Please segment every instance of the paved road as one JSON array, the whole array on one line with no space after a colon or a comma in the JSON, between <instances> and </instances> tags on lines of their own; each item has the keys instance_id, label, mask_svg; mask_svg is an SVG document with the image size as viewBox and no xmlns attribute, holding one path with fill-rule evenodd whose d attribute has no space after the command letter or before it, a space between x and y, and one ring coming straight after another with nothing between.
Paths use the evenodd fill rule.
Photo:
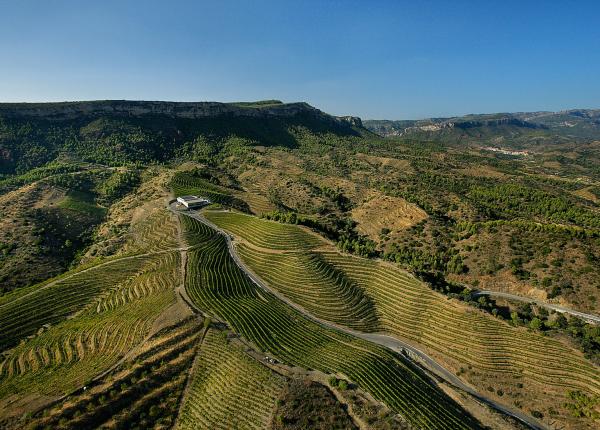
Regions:
<instances>
[{"instance_id":1,"label":"paved road","mask_svg":"<svg viewBox=\"0 0 600 430\"><path fill-rule=\"evenodd\" d=\"M385 347L393 351L409 357L419 365L451 385L466 392L487 405L507 415L512 417L533 429L540 430L545 430L549 428L523 412L511 408L481 394L472 387L466 384L453 373L439 364L430 356L413 346L388 335L376 333L366 333L358 331L318 318L305 309L265 283L242 261L237 252L233 243L232 236L205 218L200 212L187 210L179 212L172 203L168 208L173 212L182 214L195 219L213 229L225 237L230 255L238 266L258 287L275 296L283 302L301 313L309 319L326 328L335 330Z\"/></svg>"},{"instance_id":2,"label":"paved road","mask_svg":"<svg viewBox=\"0 0 600 430\"><path fill-rule=\"evenodd\" d=\"M486 296L503 298L528 303L533 303L541 307L551 310L576 316L586 321L597 324L600 324L600 316L592 314L585 313L549 303L539 300L527 297L520 296L508 293L484 290L480 291L473 291L472 296L474 297L486 295Z\"/></svg>"}]
</instances>

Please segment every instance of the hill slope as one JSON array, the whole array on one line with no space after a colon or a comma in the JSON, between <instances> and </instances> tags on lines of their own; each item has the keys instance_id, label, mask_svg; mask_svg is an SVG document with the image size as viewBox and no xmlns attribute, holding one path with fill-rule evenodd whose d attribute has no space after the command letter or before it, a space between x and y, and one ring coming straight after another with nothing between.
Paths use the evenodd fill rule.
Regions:
<instances>
[{"instance_id":1,"label":"hill slope","mask_svg":"<svg viewBox=\"0 0 600 430\"><path fill-rule=\"evenodd\" d=\"M417 359L387 349L369 337L381 330L430 354L459 380L532 422L557 423L567 429L592 429L598 425L599 327L544 307L549 303L591 314L600 312L600 141L592 141L595 111L484 115L397 124L406 134L383 138L364 128L359 118L330 116L306 104L269 101L243 103L187 103L108 101L43 104L4 104L0 106L0 401L0 426L11 428L88 428L96 421L110 428L196 426L208 412L207 428L226 418L258 428L297 428L307 421L326 419L360 428L520 428L517 423L461 391L428 376ZM167 209L167 202L182 193L209 197L220 210L210 216L239 239L236 249L249 267L289 301L251 282L228 252L227 241L204 225ZM228 357L272 387L263 393L218 357ZM304 315L297 306L338 325L336 329ZM519 296L520 301L493 296L498 291ZM313 395L316 399L299 407L297 398ZM325 398L330 410L319 406L316 398ZM253 415L235 407L248 404Z\"/></svg>"}]
</instances>

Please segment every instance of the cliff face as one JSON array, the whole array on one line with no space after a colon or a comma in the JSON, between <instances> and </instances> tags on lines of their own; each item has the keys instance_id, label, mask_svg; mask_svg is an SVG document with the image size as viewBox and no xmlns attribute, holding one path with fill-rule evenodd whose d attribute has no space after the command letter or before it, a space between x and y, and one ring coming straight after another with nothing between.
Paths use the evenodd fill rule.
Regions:
<instances>
[{"instance_id":1,"label":"cliff face","mask_svg":"<svg viewBox=\"0 0 600 430\"><path fill-rule=\"evenodd\" d=\"M484 127L492 127L505 125L535 129L536 128L547 128L542 125L529 122L525 121L512 117L506 117L502 118L481 120L472 120L452 122L443 123L442 127L446 127L453 128L453 127L467 129L465 128Z\"/></svg>"},{"instance_id":2,"label":"cliff face","mask_svg":"<svg viewBox=\"0 0 600 430\"><path fill-rule=\"evenodd\" d=\"M548 129L546 125L527 121L510 115L494 118L487 118L483 115L479 117L441 118L435 118L423 120L387 121L365 121L365 127L383 136L401 136L412 133L431 132L438 132L444 130L451 130L455 129L462 130L482 128L492 128L506 126L518 129Z\"/></svg>"},{"instance_id":3,"label":"cliff face","mask_svg":"<svg viewBox=\"0 0 600 430\"><path fill-rule=\"evenodd\" d=\"M164 116L179 118L194 119L224 116L262 118L273 117L288 118L303 115L339 122L340 121L305 103L273 104L249 106L241 104L210 102L174 102L152 101L86 101L82 102L44 103L0 103L0 117L11 118L31 118L53 120L66 120L81 117L116 116L131 117Z\"/></svg>"},{"instance_id":4,"label":"cliff face","mask_svg":"<svg viewBox=\"0 0 600 430\"><path fill-rule=\"evenodd\" d=\"M363 128L363 126L362 121L360 117L350 116L339 116L341 117L337 117L340 121L345 122L352 126L356 127Z\"/></svg>"},{"instance_id":5,"label":"cliff face","mask_svg":"<svg viewBox=\"0 0 600 430\"><path fill-rule=\"evenodd\" d=\"M239 103L135 101L89 101L81 102L0 104L0 174L22 172L41 166L54 159L60 154L68 153L80 158L106 164L121 164L127 162L149 162L170 160L183 154L196 157L207 157L221 150L226 141L234 137L263 146L297 147L306 133L316 135L332 134L341 137L362 136L356 124L361 120L354 118L350 120L331 116L305 103L285 103L269 100L260 102ZM201 136L206 145L196 143ZM302 133L295 133L300 126Z\"/></svg>"}]
</instances>

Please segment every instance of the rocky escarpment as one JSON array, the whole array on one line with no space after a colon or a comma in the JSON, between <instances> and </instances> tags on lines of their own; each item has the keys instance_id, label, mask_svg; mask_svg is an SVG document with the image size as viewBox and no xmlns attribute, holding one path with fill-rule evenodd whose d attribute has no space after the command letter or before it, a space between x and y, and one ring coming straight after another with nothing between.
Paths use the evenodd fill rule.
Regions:
<instances>
[{"instance_id":1,"label":"rocky escarpment","mask_svg":"<svg viewBox=\"0 0 600 430\"><path fill-rule=\"evenodd\" d=\"M352 116L339 116L341 117L337 117L340 121L345 122L352 126L362 128L363 126L362 121L360 117Z\"/></svg>"},{"instance_id":2,"label":"rocky escarpment","mask_svg":"<svg viewBox=\"0 0 600 430\"><path fill-rule=\"evenodd\" d=\"M470 116L459 118L435 118L423 120L405 121L365 121L365 127L383 136L401 136L412 133L431 132L435 132L454 129L463 130L479 128L490 128L506 126L511 127L531 129L544 129L548 128L546 125L527 121L510 115L492 118L487 118L483 115L479 117Z\"/></svg>"},{"instance_id":3,"label":"rocky escarpment","mask_svg":"<svg viewBox=\"0 0 600 430\"><path fill-rule=\"evenodd\" d=\"M503 126L503 125L520 127L536 129L534 128L546 128L544 125L533 123L509 116L507 117L492 119L477 120L449 121L441 124L442 128L453 128L453 127L465 129L479 127L490 127Z\"/></svg>"},{"instance_id":4,"label":"rocky escarpment","mask_svg":"<svg viewBox=\"0 0 600 430\"><path fill-rule=\"evenodd\" d=\"M360 136L368 131L359 129L361 122L358 118L339 118L325 113L305 103L283 103L273 100L259 102L233 103L201 102L124 101L96 101L49 103L0 103L0 174L13 174L41 166L64 154L80 159L110 165L132 162L146 163L171 160L184 155L204 160L219 152L226 143L237 137L235 144L250 143L262 146L298 147L304 135L335 135L341 137Z\"/></svg>"},{"instance_id":5,"label":"rocky escarpment","mask_svg":"<svg viewBox=\"0 0 600 430\"><path fill-rule=\"evenodd\" d=\"M338 123L353 123L344 119L340 119L329 115L305 103L283 103L274 101L270 103L230 103L208 102L179 102L109 100L111 101L94 101L47 103L0 103L0 117L17 119L24 118L55 120L67 120L84 117L103 117L107 116L128 117L139 117L164 116L176 118L195 119L214 117L284 118L291 118L299 116L310 117ZM360 124L359 118L355 123Z\"/></svg>"}]
</instances>

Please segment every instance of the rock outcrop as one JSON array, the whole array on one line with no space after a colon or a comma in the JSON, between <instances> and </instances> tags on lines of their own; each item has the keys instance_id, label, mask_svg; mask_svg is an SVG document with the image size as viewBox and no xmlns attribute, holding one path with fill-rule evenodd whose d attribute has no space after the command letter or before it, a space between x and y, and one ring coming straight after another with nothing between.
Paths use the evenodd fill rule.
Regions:
<instances>
[{"instance_id":1,"label":"rock outcrop","mask_svg":"<svg viewBox=\"0 0 600 430\"><path fill-rule=\"evenodd\" d=\"M111 100L107 101L94 101L47 103L0 103L0 117L9 118L31 118L53 120L67 120L82 117L116 116L133 117L165 116L179 118L194 119L225 116L236 117L267 118L290 118L298 116L313 117L339 123L344 121L329 115L305 103L282 103L260 104L205 102L177 102Z\"/></svg>"},{"instance_id":2,"label":"rock outcrop","mask_svg":"<svg viewBox=\"0 0 600 430\"><path fill-rule=\"evenodd\" d=\"M547 129L548 127L544 124L531 122L508 114L505 116L490 118L485 115L471 116L452 118L434 118L422 120L388 121L365 121L366 128L374 132L383 136L401 136L414 133L430 132L436 132L455 129L462 130L489 127L491 128L505 126L530 129Z\"/></svg>"},{"instance_id":3,"label":"rock outcrop","mask_svg":"<svg viewBox=\"0 0 600 430\"><path fill-rule=\"evenodd\" d=\"M454 127L463 129L479 127L491 127L507 125L512 126L528 128L548 128L540 124L537 124L518 119L513 117L507 116L507 117L491 119L473 120L449 121L441 124L442 128L454 128Z\"/></svg>"},{"instance_id":4,"label":"rock outcrop","mask_svg":"<svg viewBox=\"0 0 600 430\"><path fill-rule=\"evenodd\" d=\"M362 121L360 117L352 116L339 116L341 117L337 117L340 121L345 122L352 126L357 127L363 128L363 126Z\"/></svg>"}]
</instances>

